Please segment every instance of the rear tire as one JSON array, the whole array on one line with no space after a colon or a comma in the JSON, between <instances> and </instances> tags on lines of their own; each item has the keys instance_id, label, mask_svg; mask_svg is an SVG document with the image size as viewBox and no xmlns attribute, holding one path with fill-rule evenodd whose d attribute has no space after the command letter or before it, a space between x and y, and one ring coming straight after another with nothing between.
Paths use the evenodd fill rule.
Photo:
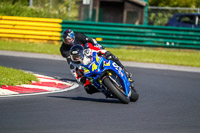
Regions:
<instances>
[{"instance_id":1,"label":"rear tire","mask_svg":"<svg viewBox=\"0 0 200 133\"><path fill-rule=\"evenodd\" d=\"M130 99L124 95L121 91L117 89L113 83L109 78L105 78L103 81L104 85L110 90L112 94L118 98L122 103L127 104L130 102Z\"/></svg>"}]
</instances>

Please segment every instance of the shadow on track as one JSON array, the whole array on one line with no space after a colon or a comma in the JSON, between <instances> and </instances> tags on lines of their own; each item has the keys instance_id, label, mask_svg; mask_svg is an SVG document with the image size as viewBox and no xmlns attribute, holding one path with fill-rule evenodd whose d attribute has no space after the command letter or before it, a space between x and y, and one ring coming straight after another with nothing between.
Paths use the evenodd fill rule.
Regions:
<instances>
[{"instance_id":1,"label":"shadow on track","mask_svg":"<svg viewBox=\"0 0 200 133\"><path fill-rule=\"evenodd\" d=\"M71 100L82 101L88 101L93 102L106 103L110 103L121 104L121 102L119 100L110 98L108 99L109 98L101 99L103 98L98 99L100 98L96 98L82 97L73 97L59 96L47 96L49 97L58 98L62 98ZM71 79L58 77L53 77L62 81L66 81L75 82L77 81L75 79Z\"/></svg>"},{"instance_id":2,"label":"shadow on track","mask_svg":"<svg viewBox=\"0 0 200 133\"><path fill-rule=\"evenodd\" d=\"M47 96L49 97L58 98L62 98L71 100L84 101L96 102L103 103L111 103L120 104L118 103L122 104L121 103L120 101L116 99L117 100L113 99L98 99L94 98L82 97L73 97L59 96Z\"/></svg>"}]
</instances>

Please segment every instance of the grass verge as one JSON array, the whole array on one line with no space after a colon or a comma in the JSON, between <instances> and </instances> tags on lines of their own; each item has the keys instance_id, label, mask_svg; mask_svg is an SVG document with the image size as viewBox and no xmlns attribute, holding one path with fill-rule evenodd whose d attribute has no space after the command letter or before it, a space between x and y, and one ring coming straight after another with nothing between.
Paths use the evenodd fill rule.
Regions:
<instances>
[{"instance_id":1,"label":"grass verge","mask_svg":"<svg viewBox=\"0 0 200 133\"><path fill-rule=\"evenodd\" d=\"M120 49L116 50L116 51L112 49L107 49L110 50L114 54L121 60L131 61L140 62L154 63L163 64L176 65L189 66L196 67L200 67L200 51L194 50L185 50L175 49L157 48L135 48L131 49Z\"/></svg>"},{"instance_id":2,"label":"grass verge","mask_svg":"<svg viewBox=\"0 0 200 133\"><path fill-rule=\"evenodd\" d=\"M25 73L24 71L11 68L8 68L0 66L0 86L3 85L13 85L28 84L32 82L30 81L38 81L38 80L34 75L29 73Z\"/></svg>"},{"instance_id":3,"label":"grass verge","mask_svg":"<svg viewBox=\"0 0 200 133\"><path fill-rule=\"evenodd\" d=\"M173 49L160 48L156 48L136 47L128 47L123 49L115 48L105 48L115 55L121 60L128 61L142 62L153 63L165 64L176 65L191 66L196 67L200 67L200 51L196 50ZM48 44L44 44L26 43L0 40L0 50L20 51L27 52L43 53L50 54L55 54L60 55L60 50L59 52L60 45Z\"/></svg>"},{"instance_id":4,"label":"grass verge","mask_svg":"<svg viewBox=\"0 0 200 133\"><path fill-rule=\"evenodd\" d=\"M59 47L59 45L51 44L39 44L27 42L10 41L0 40L0 50L16 51L29 52L37 53L54 54L60 54Z\"/></svg>"}]
</instances>

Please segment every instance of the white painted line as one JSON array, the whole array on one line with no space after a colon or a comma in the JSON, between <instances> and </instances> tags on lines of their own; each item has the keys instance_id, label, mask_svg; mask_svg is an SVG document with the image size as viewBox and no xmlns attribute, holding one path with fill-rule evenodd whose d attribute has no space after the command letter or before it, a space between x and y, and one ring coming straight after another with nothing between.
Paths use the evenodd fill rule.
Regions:
<instances>
[{"instance_id":1,"label":"white painted line","mask_svg":"<svg viewBox=\"0 0 200 133\"><path fill-rule=\"evenodd\" d=\"M16 92L5 89L0 88L0 96L5 95L13 95L18 94L20 93Z\"/></svg>"},{"instance_id":2,"label":"white painted line","mask_svg":"<svg viewBox=\"0 0 200 133\"><path fill-rule=\"evenodd\" d=\"M0 55L10 56L19 57L31 58L42 59L57 60L66 61L66 59L59 55L54 55L46 54L36 53L26 52L12 51L0 50Z\"/></svg>"},{"instance_id":3,"label":"white painted line","mask_svg":"<svg viewBox=\"0 0 200 133\"><path fill-rule=\"evenodd\" d=\"M74 85L72 83L66 82L56 79L55 79L51 77L38 74L33 74L36 76L37 76L38 79L42 82L50 82L61 83L67 85ZM44 79L47 78L49 79ZM40 77L41 77L41 78L40 79Z\"/></svg>"},{"instance_id":4,"label":"white painted line","mask_svg":"<svg viewBox=\"0 0 200 133\"><path fill-rule=\"evenodd\" d=\"M67 85L72 85L72 84L65 82L57 80L50 79L38 78L40 81L41 82L55 82L57 85L59 83Z\"/></svg>"},{"instance_id":5,"label":"white painted line","mask_svg":"<svg viewBox=\"0 0 200 133\"><path fill-rule=\"evenodd\" d=\"M183 66L172 65L162 64L146 63L134 62L122 61L122 64L124 64L124 66L133 67L144 68L151 69L166 70L178 71L193 72L200 73L200 67L197 67Z\"/></svg>"},{"instance_id":6,"label":"white painted line","mask_svg":"<svg viewBox=\"0 0 200 133\"><path fill-rule=\"evenodd\" d=\"M47 78L54 79L54 78L48 76L37 74L33 74L38 77L42 77ZM55 79L55 80L56 80L57 79Z\"/></svg>"}]
</instances>

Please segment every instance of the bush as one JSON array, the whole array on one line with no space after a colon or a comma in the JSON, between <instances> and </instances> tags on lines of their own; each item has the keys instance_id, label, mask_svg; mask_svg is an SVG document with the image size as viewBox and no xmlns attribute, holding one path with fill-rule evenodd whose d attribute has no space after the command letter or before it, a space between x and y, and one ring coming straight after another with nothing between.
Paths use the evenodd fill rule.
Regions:
<instances>
[{"instance_id":1,"label":"bush","mask_svg":"<svg viewBox=\"0 0 200 133\"><path fill-rule=\"evenodd\" d=\"M56 6L53 6L50 12L49 4L44 4L41 6L28 7L28 1L30 0L23 1L25 0L2 0L0 3L0 15L3 16L14 16L31 17L50 18L58 18L68 20L77 20L78 18L78 9L77 0L73 0L71 4L71 11L69 15L68 9L69 3L68 3L64 1L60 3L57 3Z\"/></svg>"}]
</instances>

